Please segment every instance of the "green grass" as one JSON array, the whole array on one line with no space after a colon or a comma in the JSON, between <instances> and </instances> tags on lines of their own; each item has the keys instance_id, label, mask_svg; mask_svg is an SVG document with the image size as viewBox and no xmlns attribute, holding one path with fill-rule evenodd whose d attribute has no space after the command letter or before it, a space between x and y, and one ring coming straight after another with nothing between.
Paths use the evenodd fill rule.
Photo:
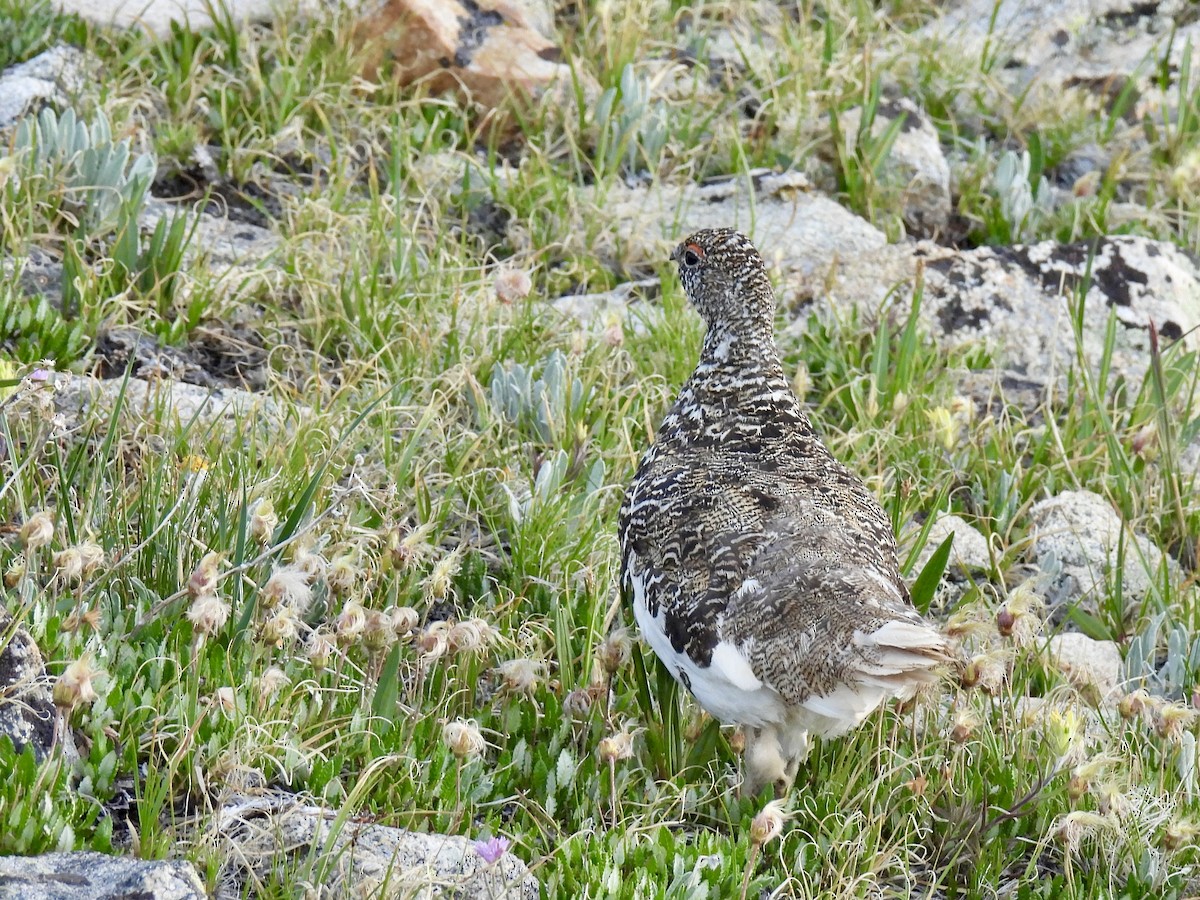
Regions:
<instances>
[{"instance_id":1,"label":"green grass","mask_svg":"<svg viewBox=\"0 0 1200 900\"><path fill-rule=\"evenodd\" d=\"M214 888L224 858L203 827L205 812L225 793L273 783L387 825L511 839L552 897L729 897L818 897L993 897L1187 896L1196 859L1195 725L1158 711L1088 726L1094 700L1045 662L1045 630L1000 636L995 616L1025 602L1017 588L1033 504L1066 488L1106 495L1134 528L1185 560L1200 514L1180 452L1197 435L1195 354L1163 347L1143 384L1120 383L1108 370L1072 372L1065 397L1033 413L1004 403L982 411L960 394L959 375L991 370L984 351L941 352L913 315L820 314L781 349L822 435L881 496L913 565L933 513L959 513L990 539L994 558L947 615L969 654L1004 677L970 689L948 684L912 709L882 711L851 737L819 744L800 776L782 837L754 850L748 833L763 800L736 797L737 739L683 700L643 646L608 679L597 657L612 625L633 625L616 600L616 510L639 455L695 360L701 333L667 264L645 331L581 331L544 301L626 281L613 224L603 216L603 192L632 177L680 182L762 166L791 166L891 234L900 220L893 188L877 177L891 134L846 152L830 123L890 85L924 102L951 156L967 243L1085 238L1111 230L1113 202L1134 205L1119 227L1197 247L1195 183L1186 178L1195 101L1179 121L1146 124L1149 146L1130 141L1129 127L1075 99L1005 98L988 66L947 57L913 35L933 7L838 2L755 23L778 51L736 78L709 68L705 49L742 4L582 4L562 24L567 60L604 101L514 109L521 157L458 102L357 80L348 14L267 29L222 21L203 34L107 35L37 6L0 15L0 62L29 58L61 30L95 56L104 74L77 102L82 117L102 108L118 135L135 134L168 165L209 144L228 185L266 188L291 177L301 190L278 194L279 268L225 282L201 267L189 228L82 244L58 215L53 184L0 180L0 234L9 245L65 253L73 277L65 303L24 309L11 280L0 286L0 343L16 379L48 355L63 369L87 370L101 324L129 324L183 346L228 321L255 322L268 351L268 393L294 415L288 429L173 422L161 406L94 413L70 433L39 412L49 389L30 381L1 403L0 512L14 528L0 543L7 609L36 637L53 677L90 653L100 697L72 713L85 751L72 774L57 755L40 766L1 743L0 853L111 847L121 831L99 806L132 781L137 853L170 857L198 811L202 827L185 851ZM1141 658L1174 655L1173 698L1191 698L1198 674L1181 643L1200 621L1193 584L1164 585L1140 608L1128 602L1114 573L1088 630L1128 640L1161 614ZM1117 159L1076 202L1018 224L1002 218L992 178L1004 150L1030 150L1032 181L1093 140ZM220 555L216 588L229 617L204 634L187 583L209 552ZM474 719L488 744L481 758L458 758L443 738L444 722ZM495 628L481 647L448 646L435 621L477 618ZM51 545L25 550L15 531L41 509L56 518ZM291 898L311 863L298 858L264 885L260 896ZM503 302L494 288L501 264L529 274L529 296ZM417 609L417 633L399 638L380 630L381 611ZM104 563L75 579L68 552L89 542L104 548ZM699 61L687 68L669 57L684 24ZM632 734L631 755L601 759L602 740ZM279 599L280 568L311 588ZM1055 713L1026 716L1026 697L1046 698ZM677 66L675 92L657 90L665 66ZM490 215L511 223L500 236L477 225ZM586 191L598 214L575 212Z\"/></svg>"}]
</instances>

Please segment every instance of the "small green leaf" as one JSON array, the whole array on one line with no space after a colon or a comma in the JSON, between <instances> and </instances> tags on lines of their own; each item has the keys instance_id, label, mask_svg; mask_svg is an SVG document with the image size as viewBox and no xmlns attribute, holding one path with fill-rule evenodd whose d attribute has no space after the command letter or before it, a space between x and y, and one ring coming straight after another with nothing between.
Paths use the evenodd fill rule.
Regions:
<instances>
[{"instance_id":1,"label":"small green leaf","mask_svg":"<svg viewBox=\"0 0 1200 900\"><path fill-rule=\"evenodd\" d=\"M912 604L922 615L927 613L938 585L947 565L955 533L951 532L942 542L934 552L923 568L916 580L911 591Z\"/></svg>"},{"instance_id":2,"label":"small green leaf","mask_svg":"<svg viewBox=\"0 0 1200 900\"><path fill-rule=\"evenodd\" d=\"M1068 618L1078 625L1081 632L1094 640L1112 640L1114 636L1111 630L1098 618L1082 610L1076 606L1072 606L1068 611Z\"/></svg>"}]
</instances>

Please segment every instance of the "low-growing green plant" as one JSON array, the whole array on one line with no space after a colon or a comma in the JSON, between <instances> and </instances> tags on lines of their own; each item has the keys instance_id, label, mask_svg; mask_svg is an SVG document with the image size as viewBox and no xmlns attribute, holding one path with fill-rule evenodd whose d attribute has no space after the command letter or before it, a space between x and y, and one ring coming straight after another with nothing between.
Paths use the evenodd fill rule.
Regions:
<instances>
[{"instance_id":1,"label":"low-growing green plant","mask_svg":"<svg viewBox=\"0 0 1200 900\"><path fill-rule=\"evenodd\" d=\"M17 275L0 283L0 347L24 364L47 359L66 365L76 360L83 354L93 338L95 321L83 316L64 316L45 294L25 295Z\"/></svg>"},{"instance_id":2,"label":"low-growing green plant","mask_svg":"<svg viewBox=\"0 0 1200 900\"><path fill-rule=\"evenodd\" d=\"M43 198L53 228L94 239L113 231L127 230L130 222L135 220L156 170L156 159L149 153L133 155L129 137L115 142L106 114L99 110L89 124L79 119L72 107L65 110L60 117L49 106L36 115L27 117L18 124L13 144L19 168L15 176L17 183L26 183Z\"/></svg>"},{"instance_id":3,"label":"low-growing green plant","mask_svg":"<svg viewBox=\"0 0 1200 900\"><path fill-rule=\"evenodd\" d=\"M834 148L838 193L844 196L849 206L869 221L876 221L881 209L893 207L901 186L885 183L884 168L893 147L905 124L905 114L893 117L879 133L874 133L881 100L882 80L877 74L868 81L858 112L857 122L852 134L842 127L843 115L834 106L829 110L830 135Z\"/></svg>"}]
</instances>

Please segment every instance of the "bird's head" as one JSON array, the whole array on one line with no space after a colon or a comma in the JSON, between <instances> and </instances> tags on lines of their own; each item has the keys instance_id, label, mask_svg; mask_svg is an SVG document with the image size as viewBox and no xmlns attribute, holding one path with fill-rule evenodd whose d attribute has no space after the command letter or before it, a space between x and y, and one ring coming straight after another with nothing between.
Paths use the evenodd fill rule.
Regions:
<instances>
[{"instance_id":1,"label":"bird's head","mask_svg":"<svg viewBox=\"0 0 1200 900\"><path fill-rule=\"evenodd\" d=\"M681 282L688 299L704 319L710 330L743 333L765 329L769 332L773 323L775 299L762 257L746 236L732 229L720 228L697 231L680 243L672 253L672 259L678 264Z\"/></svg>"}]
</instances>

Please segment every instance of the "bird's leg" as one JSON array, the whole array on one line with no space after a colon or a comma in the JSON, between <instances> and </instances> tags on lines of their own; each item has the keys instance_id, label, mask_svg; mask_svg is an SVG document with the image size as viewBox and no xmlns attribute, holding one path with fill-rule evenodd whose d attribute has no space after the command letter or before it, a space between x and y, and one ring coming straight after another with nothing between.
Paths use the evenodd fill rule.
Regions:
<instances>
[{"instance_id":1,"label":"bird's leg","mask_svg":"<svg viewBox=\"0 0 1200 900\"><path fill-rule=\"evenodd\" d=\"M781 730L780 739L781 750L785 761L783 776L775 785L777 798L781 798L790 792L798 773L799 768L807 758L811 748L807 731L794 728Z\"/></svg>"},{"instance_id":2,"label":"bird's leg","mask_svg":"<svg viewBox=\"0 0 1200 900\"><path fill-rule=\"evenodd\" d=\"M768 784L772 785L777 796L792 786L786 772L787 764L781 745L777 728L773 726L745 728L745 749L743 757L743 779L741 797L754 797Z\"/></svg>"}]
</instances>

